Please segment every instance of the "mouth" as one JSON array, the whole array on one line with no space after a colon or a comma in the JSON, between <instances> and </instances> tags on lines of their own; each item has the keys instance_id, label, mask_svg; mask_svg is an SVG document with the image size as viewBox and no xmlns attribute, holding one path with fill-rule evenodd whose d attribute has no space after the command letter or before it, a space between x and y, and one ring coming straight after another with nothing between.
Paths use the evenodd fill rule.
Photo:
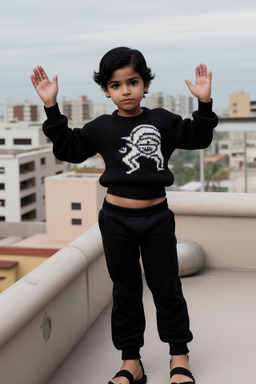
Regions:
<instances>
[{"instance_id":1,"label":"mouth","mask_svg":"<svg viewBox=\"0 0 256 384\"><path fill-rule=\"evenodd\" d=\"M132 99L126 99L122 100L122 103L126 103L124 104L132 102Z\"/></svg>"}]
</instances>

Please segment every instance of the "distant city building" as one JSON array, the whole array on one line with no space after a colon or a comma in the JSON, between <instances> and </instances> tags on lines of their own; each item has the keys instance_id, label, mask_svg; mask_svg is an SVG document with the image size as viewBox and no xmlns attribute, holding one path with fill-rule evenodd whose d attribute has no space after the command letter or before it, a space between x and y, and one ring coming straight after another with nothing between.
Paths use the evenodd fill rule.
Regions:
<instances>
[{"instance_id":1,"label":"distant city building","mask_svg":"<svg viewBox=\"0 0 256 384\"><path fill-rule=\"evenodd\" d=\"M0 150L7 149L17 149L28 150L32 148L37 148L48 143L49 143L47 137L43 134L42 129L42 125L40 124L18 121L14 122L0 122Z\"/></svg>"},{"instance_id":2,"label":"distant city building","mask_svg":"<svg viewBox=\"0 0 256 384\"><path fill-rule=\"evenodd\" d=\"M245 156L245 144L246 146L246 161L249 168L256 168L256 132L250 131L247 132L246 145L244 139L245 141L244 134L240 131L233 131L231 130L226 133L226 138L220 139L218 143L219 153L228 156L229 160L229 165L232 170L240 170L244 168Z\"/></svg>"},{"instance_id":3,"label":"distant city building","mask_svg":"<svg viewBox=\"0 0 256 384\"><path fill-rule=\"evenodd\" d=\"M91 118L93 119L97 117L107 113L107 108L106 104L92 104L92 111Z\"/></svg>"},{"instance_id":4,"label":"distant city building","mask_svg":"<svg viewBox=\"0 0 256 384\"><path fill-rule=\"evenodd\" d=\"M12 105L11 101L6 99L4 105L4 121L7 122L13 122L17 121L28 122L36 122L41 121L41 110L38 105L33 104L27 100L25 100L23 104Z\"/></svg>"},{"instance_id":5,"label":"distant city building","mask_svg":"<svg viewBox=\"0 0 256 384\"><path fill-rule=\"evenodd\" d=\"M170 111L181 116L183 117L181 118L190 118L192 117L192 113L194 110L194 100L192 96L178 95L180 96L174 97L170 95L167 95L166 98L165 108Z\"/></svg>"},{"instance_id":6,"label":"distant city building","mask_svg":"<svg viewBox=\"0 0 256 384\"><path fill-rule=\"evenodd\" d=\"M241 118L236 118L220 118L218 126L216 128L216 132L221 135L215 143L218 153L224 155L228 158L230 187L230 192L236 192L241 193L243 192L256 193L256 119L251 117Z\"/></svg>"},{"instance_id":7,"label":"distant city building","mask_svg":"<svg viewBox=\"0 0 256 384\"><path fill-rule=\"evenodd\" d=\"M176 114L178 114L184 118L191 117L192 113L194 110L193 101L193 97L182 95L175 97L168 94L165 98L163 92L159 92L148 96L142 100L142 106L146 106L150 109L157 108L164 108Z\"/></svg>"},{"instance_id":8,"label":"distant city building","mask_svg":"<svg viewBox=\"0 0 256 384\"><path fill-rule=\"evenodd\" d=\"M87 121L91 119L92 113L92 104L90 100L88 100L87 96L82 95L77 97L75 100L66 101L65 99L59 102L61 113L67 117L71 125L73 124L78 126L82 125Z\"/></svg>"},{"instance_id":9,"label":"distant city building","mask_svg":"<svg viewBox=\"0 0 256 384\"><path fill-rule=\"evenodd\" d=\"M164 108L164 96L162 92L160 92L150 95L146 95L146 98L143 99L141 103L141 105L146 107L150 109L157 108Z\"/></svg>"},{"instance_id":10,"label":"distant city building","mask_svg":"<svg viewBox=\"0 0 256 384\"><path fill-rule=\"evenodd\" d=\"M45 200L44 179L48 176L64 172L67 168L67 164L59 161L53 156L51 148L41 148L37 149L25 150L2 149L0 153L0 221L13 222L20 222L26 220L45 221Z\"/></svg>"},{"instance_id":11,"label":"distant city building","mask_svg":"<svg viewBox=\"0 0 256 384\"><path fill-rule=\"evenodd\" d=\"M51 241L57 241L68 242L73 240L97 222L99 211L106 193L106 189L99 184L99 178L102 173L71 172L46 178L46 201L47 223L47 239ZM56 217L57 221L58 225L56 225Z\"/></svg>"},{"instance_id":12,"label":"distant city building","mask_svg":"<svg viewBox=\"0 0 256 384\"><path fill-rule=\"evenodd\" d=\"M16 281L21 278L53 254L75 239L92 226L97 223L99 210L101 207L105 194L105 189L99 183L99 178L100 174L93 173L68 172L68 173L46 178L45 186L46 196L45 202L47 215L46 228L46 232L37 232L27 237L22 238L14 235L18 225L14 223L0 223L0 233L7 225L12 235L0 240L0 292L7 288ZM23 223L22 227L26 227L26 230L31 229L31 223Z\"/></svg>"},{"instance_id":13,"label":"distant city building","mask_svg":"<svg viewBox=\"0 0 256 384\"><path fill-rule=\"evenodd\" d=\"M249 117L256 116L256 101L252 101L250 100L250 96L248 93L240 92L241 93L236 93L230 94L229 99L229 116L232 117Z\"/></svg>"}]
</instances>

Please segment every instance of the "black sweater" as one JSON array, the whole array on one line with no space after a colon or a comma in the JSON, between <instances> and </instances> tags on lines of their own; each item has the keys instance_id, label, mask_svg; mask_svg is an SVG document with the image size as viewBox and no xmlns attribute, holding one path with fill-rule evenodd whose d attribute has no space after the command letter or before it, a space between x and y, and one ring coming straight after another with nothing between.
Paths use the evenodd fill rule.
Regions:
<instances>
[{"instance_id":1,"label":"black sweater","mask_svg":"<svg viewBox=\"0 0 256 384\"><path fill-rule=\"evenodd\" d=\"M118 196L136 199L149 199L165 196L165 187L173 184L174 177L168 166L168 160L175 149L200 149L208 147L212 141L213 129L218 123L218 118L212 110L212 103L199 103L198 111L193 112L193 119L182 119L180 116L160 108L151 109L143 108L143 112L139 115L134 117L122 117L118 115L116 110L112 115L103 115L88 123L82 128L69 129L67 118L60 114L58 105L45 109L48 118L43 125L43 132L53 141L53 152L58 159L72 163L80 163L97 153L101 154L105 162L106 170L100 178L100 184L108 188L108 192Z\"/></svg>"}]
</instances>

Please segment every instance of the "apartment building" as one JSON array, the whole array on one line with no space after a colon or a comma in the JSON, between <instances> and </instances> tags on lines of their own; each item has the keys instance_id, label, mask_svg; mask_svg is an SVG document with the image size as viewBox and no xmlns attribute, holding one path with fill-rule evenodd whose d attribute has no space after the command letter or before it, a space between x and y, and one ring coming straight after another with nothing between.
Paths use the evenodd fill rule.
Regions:
<instances>
[{"instance_id":1,"label":"apartment building","mask_svg":"<svg viewBox=\"0 0 256 384\"><path fill-rule=\"evenodd\" d=\"M4 121L7 122L23 121L26 122L34 122L41 121L43 108L36 105L27 100L25 100L23 104L18 104L12 105L12 101L5 99L4 104Z\"/></svg>"},{"instance_id":2,"label":"apartment building","mask_svg":"<svg viewBox=\"0 0 256 384\"><path fill-rule=\"evenodd\" d=\"M67 169L67 164L59 161L53 156L51 148L34 148L30 150L1 150L0 155L0 220L10 222L19 222L25 220L45 221L45 198L44 183L45 177L55 174L61 173Z\"/></svg>"},{"instance_id":3,"label":"apartment building","mask_svg":"<svg viewBox=\"0 0 256 384\"><path fill-rule=\"evenodd\" d=\"M237 118L242 117L251 117L256 116L256 101L252 101L250 100L250 96L248 93L240 92L236 93L230 94L229 99L229 116Z\"/></svg>"},{"instance_id":4,"label":"apartment building","mask_svg":"<svg viewBox=\"0 0 256 384\"><path fill-rule=\"evenodd\" d=\"M76 100L71 100L67 101L64 99L58 103L61 111L68 119L70 124L72 125L81 126L87 121L91 119L92 111L92 104L90 100L84 95L77 96Z\"/></svg>"},{"instance_id":5,"label":"apartment building","mask_svg":"<svg viewBox=\"0 0 256 384\"><path fill-rule=\"evenodd\" d=\"M179 115L183 118L190 118L192 117L192 113L194 110L194 98L191 96L180 95L176 97L169 95L167 95L165 101L165 108L170 111Z\"/></svg>"},{"instance_id":6,"label":"apartment building","mask_svg":"<svg viewBox=\"0 0 256 384\"><path fill-rule=\"evenodd\" d=\"M44 146L49 144L49 140L47 138L43 133L41 124L32 124L25 122L0 122L0 151L7 149L18 150L16 149L28 150L32 148L37 148L43 145Z\"/></svg>"},{"instance_id":7,"label":"apartment building","mask_svg":"<svg viewBox=\"0 0 256 384\"><path fill-rule=\"evenodd\" d=\"M155 108L164 108L164 95L162 92L158 92L151 95L147 95L145 99L142 100L141 105L146 107L150 109Z\"/></svg>"},{"instance_id":8,"label":"apartment building","mask_svg":"<svg viewBox=\"0 0 256 384\"><path fill-rule=\"evenodd\" d=\"M99 178L102 173L88 173L69 172L46 178L46 202L47 224L47 237L48 241L70 241L79 236L97 222L98 218L98 213L101 208L106 192L106 188L102 187L99 183ZM56 218L58 218L58 225L56 225Z\"/></svg>"},{"instance_id":9,"label":"apartment building","mask_svg":"<svg viewBox=\"0 0 256 384\"><path fill-rule=\"evenodd\" d=\"M192 114L194 110L194 101L193 97L182 95L176 97L169 95L164 96L163 92L159 92L151 95L142 100L142 106L148 107L149 109L156 108L164 108L185 118L191 118Z\"/></svg>"}]
</instances>

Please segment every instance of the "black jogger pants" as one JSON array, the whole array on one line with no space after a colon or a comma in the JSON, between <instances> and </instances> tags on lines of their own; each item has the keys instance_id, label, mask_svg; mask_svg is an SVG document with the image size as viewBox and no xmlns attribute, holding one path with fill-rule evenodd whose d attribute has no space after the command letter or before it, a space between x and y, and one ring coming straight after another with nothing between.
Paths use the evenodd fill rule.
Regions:
<instances>
[{"instance_id":1,"label":"black jogger pants","mask_svg":"<svg viewBox=\"0 0 256 384\"><path fill-rule=\"evenodd\" d=\"M113 283L113 305L111 322L113 343L117 349L122 351L122 360L140 358L139 352L144 343L145 318L142 299L142 279L139 259L141 254L147 284L152 293L157 313L157 323L160 339L170 344L170 355L188 354L187 343L192 340L192 334L189 329L189 318L186 303L182 293L181 283L178 274L178 266L176 244L174 214L169 208L166 201L148 208L134 209L120 207L109 203L105 200L99 215L99 224L102 235L104 249L108 270Z\"/></svg>"}]
</instances>

